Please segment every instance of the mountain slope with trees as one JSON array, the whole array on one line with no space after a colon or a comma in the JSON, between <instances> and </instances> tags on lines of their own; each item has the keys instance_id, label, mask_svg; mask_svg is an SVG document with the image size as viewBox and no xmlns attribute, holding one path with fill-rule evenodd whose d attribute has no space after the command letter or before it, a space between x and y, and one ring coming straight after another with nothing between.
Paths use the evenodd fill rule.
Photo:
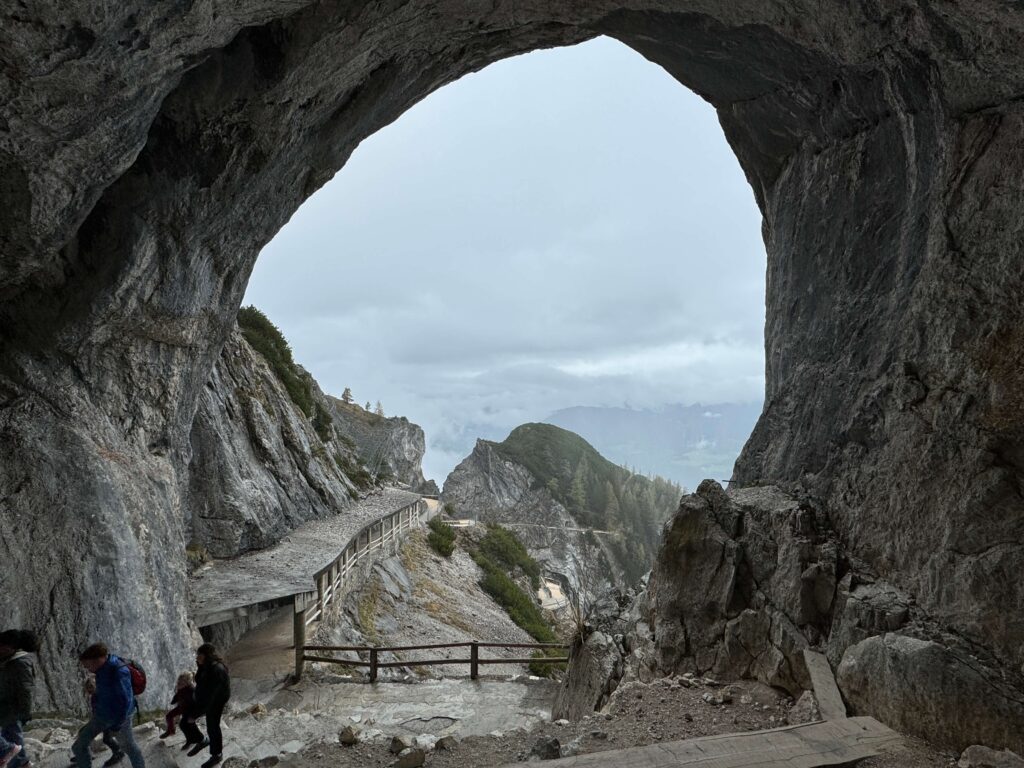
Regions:
<instances>
[{"instance_id":1,"label":"mountain slope with trees","mask_svg":"<svg viewBox=\"0 0 1024 768\"><path fill-rule=\"evenodd\" d=\"M526 424L516 428L503 443L479 440L472 454L455 469L445 482L442 500L453 505L458 515L498 523L513 529L546 570L566 577L574 588L588 590L591 584L635 581L651 567L663 522L676 510L683 489L668 480L639 476L608 461L578 435L548 424Z\"/></svg>"}]
</instances>

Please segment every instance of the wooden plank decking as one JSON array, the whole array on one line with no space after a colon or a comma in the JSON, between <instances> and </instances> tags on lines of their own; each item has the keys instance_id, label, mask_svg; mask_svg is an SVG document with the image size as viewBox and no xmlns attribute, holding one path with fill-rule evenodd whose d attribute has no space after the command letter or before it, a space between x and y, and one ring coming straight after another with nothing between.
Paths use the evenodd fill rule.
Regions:
<instances>
[{"instance_id":1,"label":"wooden plank decking","mask_svg":"<svg viewBox=\"0 0 1024 768\"><path fill-rule=\"evenodd\" d=\"M820 714L823 720L839 720L847 718L847 711L830 666L825 656L820 653L805 649L803 655L811 680L815 697L817 701Z\"/></svg>"},{"instance_id":2,"label":"wooden plank decking","mask_svg":"<svg viewBox=\"0 0 1024 768\"><path fill-rule=\"evenodd\" d=\"M702 768L816 768L846 765L877 755L880 749L897 745L901 742L900 736L871 717L854 717L771 730L714 736L678 742L668 742L619 750L613 750L547 761L543 764L548 768L680 768L691 766Z\"/></svg>"}]
</instances>

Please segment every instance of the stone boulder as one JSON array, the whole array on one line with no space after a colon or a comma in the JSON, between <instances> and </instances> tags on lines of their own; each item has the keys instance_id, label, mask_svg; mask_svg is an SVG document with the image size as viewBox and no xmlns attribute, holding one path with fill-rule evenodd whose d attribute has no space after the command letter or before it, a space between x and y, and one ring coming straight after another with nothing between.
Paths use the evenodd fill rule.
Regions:
<instances>
[{"instance_id":1,"label":"stone boulder","mask_svg":"<svg viewBox=\"0 0 1024 768\"><path fill-rule=\"evenodd\" d=\"M998 751L981 745L973 745L963 752L957 764L957 768L1024 768L1024 759L1009 750Z\"/></svg>"},{"instance_id":2,"label":"stone boulder","mask_svg":"<svg viewBox=\"0 0 1024 768\"><path fill-rule=\"evenodd\" d=\"M550 736L542 736L536 741L531 749L531 756L544 760L556 759L561 756L561 745L558 738Z\"/></svg>"},{"instance_id":3,"label":"stone boulder","mask_svg":"<svg viewBox=\"0 0 1024 768\"><path fill-rule=\"evenodd\" d=\"M572 654L572 660L552 709L552 719L578 720L600 708L614 690L622 674L623 650L610 635L595 630Z\"/></svg>"},{"instance_id":4,"label":"stone boulder","mask_svg":"<svg viewBox=\"0 0 1024 768\"><path fill-rule=\"evenodd\" d=\"M1024 699L1019 692L1024 687L1008 670L1002 669L949 638L950 646L934 640L893 633L866 638L847 650L837 671L837 681L844 696L857 714L871 715L893 728L957 750L979 743L1002 745L1019 752L1024 751Z\"/></svg>"},{"instance_id":5,"label":"stone boulder","mask_svg":"<svg viewBox=\"0 0 1024 768\"><path fill-rule=\"evenodd\" d=\"M424 765L426 758L426 751L419 747L410 747L399 752L398 758L393 765L396 768L419 768Z\"/></svg>"}]
</instances>

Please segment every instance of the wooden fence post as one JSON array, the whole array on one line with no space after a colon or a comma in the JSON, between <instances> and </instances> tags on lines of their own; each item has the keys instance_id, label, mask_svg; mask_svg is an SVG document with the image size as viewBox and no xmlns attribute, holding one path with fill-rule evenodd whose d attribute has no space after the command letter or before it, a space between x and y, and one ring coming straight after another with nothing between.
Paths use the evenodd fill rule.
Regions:
<instances>
[{"instance_id":1,"label":"wooden fence post","mask_svg":"<svg viewBox=\"0 0 1024 768\"><path fill-rule=\"evenodd\" d=\"M295 652L295 680L301 680L304 669L304 662L303 658L305 650L306 610L302 609L294 612L293 617L293 636Z\"/></svg>"},{"instance_id":2,"label":"wooden fence post","mask_svg":"<svg viewBox=\"0 0 1024 768\"><path fill-rule=\"evenodd\" d=\"M478 676L479 647L477 641L473 641L471 645L471 657L470 661L471 671L471 680L476 680Z\"/></svg>"},{"instance_id":3,"label":"wooden fence post","mask_svg":"<svg viewBox=\"0 0 1024 768\"><path fill-rule=\"evenodd\" d=\"M377 669L377 652L376 648L370 648L370 683L376 682L378 670Z\"/></svg>"}]
</instances>

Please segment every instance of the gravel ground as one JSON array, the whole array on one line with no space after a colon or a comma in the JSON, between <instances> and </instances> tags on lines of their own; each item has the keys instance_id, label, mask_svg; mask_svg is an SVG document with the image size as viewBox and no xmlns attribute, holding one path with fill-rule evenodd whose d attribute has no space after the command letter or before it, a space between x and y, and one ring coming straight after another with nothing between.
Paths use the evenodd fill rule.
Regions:
<instances>
[{"instance_id":1,"label":"gravel ground","mask_svg":"<svg viewBox=\"0 0 1024 768\"><path fill-rule=\"evenodd\" d=\"M556 737L562 745L577 742L580 754L721 734L766 729L788 724L792 702L772 689L756 683L744 682L730 685L734 702L718 706L711 705L702 700L703 694L724 689L704 687L690 688L660 680L652 684L630 683L621 687L603 712L569 725L542 724L532 731L463 739L450 751L437 750L427 755L426 765L438 768L484 768L529 760L532 747L543 737ZM393 765L396 757L389 753L387 743L366 743L348 747L337 744L319 744L288 759L287 765L304 768L373 768ZM908 738L906 749L867 760L857 764L862 768L935 768L955 765L955 757Z\"/></svg>"}]
</instances>

